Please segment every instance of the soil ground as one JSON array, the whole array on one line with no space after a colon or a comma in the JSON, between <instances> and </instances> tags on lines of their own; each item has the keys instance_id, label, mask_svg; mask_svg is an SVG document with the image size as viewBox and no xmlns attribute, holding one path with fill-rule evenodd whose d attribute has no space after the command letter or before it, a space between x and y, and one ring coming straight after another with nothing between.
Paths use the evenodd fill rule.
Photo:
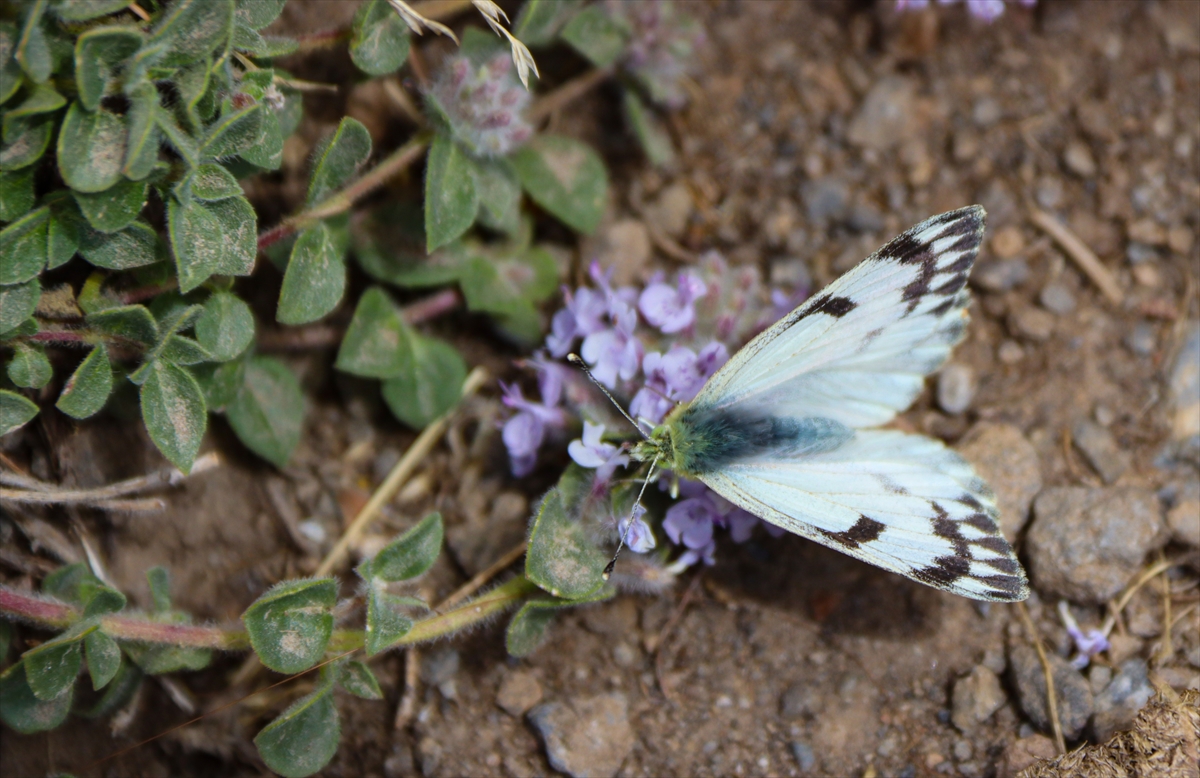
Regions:
<instances>
[{"instance_id":1,"label":"soil ground","mask_svg":"<svg viewBox=\"0 0 1200 778\"><path fill-rule=\"evenodd\" d=\"M956 6L900 17L884 2L701 2L688 5L708 30L686 107L670 120L681 159L674 171L650 171L620 127L616 91L601 87L552 122L600 147L614 176L610 221L652 219L655 199L672 184L684 184L692 199L680 245L691 253L713 248L782 279L805 267L819 287L898 232L927 216L977 201L987 206L989 237L979 267L1011 254L1025 259L1031 275L1008 290L979 289L969 335L953 357L977 377L976 396L965 414L939 411L931 389L901 423L955 443L977 421L1013 423L1036 449L1043 486L1100 483L1063 436L1079 416L1102 415L1133 462L1122 483L1159 489L1172 477L1154 464L1170 433L1162 386L1181 321L1195 316L1200 190L1200 3L1045 0L1032 12L1014 8L989 27ZM722 544L716 564L661 595L631 595L560 618L542 649L523 661L506 657L500 623L421 651L423 674L411 724L394 727L406 660L398 655L374 663L387 696L380 703L343 699L342 746L322 775L540 775L554 772L528 721L498 708L497 689L517 672L532 675L546 701L570 701L613 691L625 696L634 742L620 775L908 775L994 775L1007 748L1033 731L1012 692L986 725L961 733L949 720L952 684L979 664L1001 673L1018 620L1014 607L984 606L913 584L796 537L757 534L745 545ZM245 453L218 420L208 442L225 464L168 493L170 509L152 517L40 514L38 526L78 520L98 545L113 578L138 602L147 599L143 571L158 563L170 568L177 604L209 622L230 623L274 581L310 572L318 556L294 530L296 518L312 518L334 536L413 436L388 418L370 386L334 374L326 351L288 356L312 396L305 436L293 464L280 474ZM227 685L241 658L228 656L203 673L148 684L129 718L116 723L73 719L59 730L27 738L3 731L3 775L262 775L249 739L305 685L281 687L96 767L92 762L188 719L172 693L207 711L246 692ZM435 602L521 539L530 503L556 478L550 467L519 483L510 478L495 426L497 393L478 397L380 530L393 533L434 507L445 514L452 551L422 584ZM50 412L13 452L38 476L89 487L145 472L162 463L117 406L111 419L77 428ZM253 193L264 223L299 204L308 146L350 107L389 149L408 131L375 93L350 89L354 71L343 53L299 57L288 66L303 79L344 84L338 95L313 96L299 141L289 142L288 169ZM1033 207L1060 216L1116 276L1124 302L1114 305L1026 217ZM451 316L431 326L496 375L515 378L517 353L467 319ZM354 3L292 1L282 24L321 30L350 20ZM1039 293L1054 281L1077 303L1044 326ZM1043 636L1063 635L1053 608L1033 596L1031 611ZM1149 327L1156 345L1142 355L1123 344L1135 325ZM1179 654L1200 644L1195 616L1175 628ZM902 117L874 125L866 105L873 94ZM621 268L632 277L678 263L656 254L647 265ZM1151 247L1153 257L1131 264L1130 241ZM29 581L37 566L2 573L8 583ZM604 249L588 242L575 268ZM55 559L49 535L37 558ZM1149 640L1132 647L1148 658Z\"/></svg>"}]
</instances>

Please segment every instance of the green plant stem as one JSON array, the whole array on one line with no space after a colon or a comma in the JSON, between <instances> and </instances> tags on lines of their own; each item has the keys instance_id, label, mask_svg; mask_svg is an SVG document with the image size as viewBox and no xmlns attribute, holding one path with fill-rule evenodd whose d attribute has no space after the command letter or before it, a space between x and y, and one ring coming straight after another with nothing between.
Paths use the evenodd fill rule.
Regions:
<instances>
[{"instance_id":1,"label":"green plant stem","mask_svg":"<svg viewBox=\"0 0 1200 778\"><path fill-rule=\"evenodd\" d=\"M410 632L394 643L391 647L417 644L449 635L490 618L517 604L528 595L542 591L522 574L482 595L442 614L418 621Z\"/></svg>"}]
</instances>

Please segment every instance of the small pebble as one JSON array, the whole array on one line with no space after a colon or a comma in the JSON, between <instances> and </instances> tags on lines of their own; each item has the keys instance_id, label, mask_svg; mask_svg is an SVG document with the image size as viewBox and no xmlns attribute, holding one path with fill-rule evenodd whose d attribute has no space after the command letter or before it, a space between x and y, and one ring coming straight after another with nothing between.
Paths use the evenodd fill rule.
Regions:
<instances>
[{"instance_id":1,"label":"small pebble","mask_svg":"<svg viewBox=\"0 0 1200 778\"><path fill-rule=\"evenodd\" d=\"M991 250L996 256L1002 259L1007 259L1015 256L1025 248L1025 241L1022 231L1017 226L1009 225L997 231L990 241Z\"/></svg>"},{"instance_id":2,"label":"small pebble","mask_svg":"<svg viewBox=\"0 0 1200 778\"><path fill-rule=\"evenodd\" d=\"M1171 508L1167 514L1167 523L1172 533L1173 539L1181 544L1196 548L1200 547L1200 500L1192 499L1183 499Z\"/></svg>"},{"instance_id":3,"label":"small pebble","mask_svg":"<svg viewBox=\"0 0 1200 778\"><path fill-rule=\"evenodd\" d=\"M1030 269L1026 261L1021 257L988 262L978 267L971 277L971 282L976 286L990 292L1004 292L1015 288L1027 281L1030 276Z\"/></svg>"},{"instance_id":4,"label":"small pebble","mask_svg":"<svg viewBox=\"0 0 1200 778\"><path fill-rule=\"evenodd\" d=\"M1039 295L1039 301L1043 307L1055 314L1065 315L1074 311L1076 307L1076 300L1070 289L1063 283L1055 281L1047 284L1041 291Z\"/></svg>"},{"instance_id":5,"label":"small pebble","mask_svg":"<svg viewBox=\"0 0 1200 778\"><path fill-rule=\"evenodd\" d=\"M808 772L815 766L816 760L815 754L812 748L806 744L795 741L790 744L790 749L799 767L802 772Z\"/></svg>"},{"instance_id":6,"label":"small pebble","mask_svg":"<svg viewBox=\"0 0 1200 778\"><path fill-rule=\"evenodd\" d=\"M1066 660L1054 653L1048 651L1047 655L1055 687L1058 715L1064 737L1069 740L1075 740L1082 733L1094 709L1094 698L1088 681ZM1047 711L1045 675L1037 653L1033 648L1023 643L1016 643L1010 649L1010 666L1021 706L1028 718L1042 731L1050 731L1050 723Z\"/></svg>"},{"instance_id":7,"label":"small pebble","mask_svg":"<svg viewBox=\"0 0 1200 778\"><path fill-rule=\"evenodd\" d=\"M1167 239L1166 230L1157 222L1151 218L1147 217L1132 222L1127 225L1127 235L1130 241L1156 246L1166 245Z\"/></svg>"},{"instance_id":8,"label":"small pebble","mask_svg":"<svg viewBox=\"0 0 1200 778\"><path fill-rule=\"evenodd\" d=\"M869 203L861 203L855 205L850 212L846 222L848 227L855 232L864 233L876 233L882 230L884 226L884 218L882 212L876 207Z\"/></svg>"},{"instance_id":9,"label":"small pebble","mask_svg":"<svg viewBox=\"0 0 1200 778\"><path fill-rule=\"evenodd\" d=\"M974 397L976 389L976 380L973 370L965 365L953 363L944 367L938 376L937 389L937 397L940 407L949 414L960 414L969 408Z\"/></svg>"},{"instance_id":10,"label":"small pebble","mask_svg":"<svg viewBox=\"0 0 1200 778\"><path fill-rule=\"evenodd\" d=\"M1139 356L1149 356L1153 354L1157 345L1157 327L1149 322L1142 321L1135 324L1126 334L1123 340L1124 345L1133 353Z\"/></svg>"},{"instance_id":11,"label":"small pebble","mask_svg":"<svg viewBox=\"0 0 1200 778\"><path fill-rule=\"evenodd\" d=\"M1037 180L1035 188L1035 199L1043 209L1053 209L1062 203L1064 188L1060 178L1049 176L1043 176Z\"/></svg>"},{"instance_id":12,"label":"small pebble","mask_svg":"<svg viewBox=\"0 0 1200 778\"><path fill-rule=\"evenodd\" d=\"M1001 363L1010 365L1021 361L1024 357L1024 350L1019 344L1012 340L1005 340L1000 345L997 352L997 358Z\"/></svg>"},{"instance_id":13,"label":"small pebble","mask_svg":"<svg viewBox=\"0 0 1200 778\"><path fill-rule=\"evenodd\" d=\"M1002 117L1002 109L998 101L988 95L977 99L973 106L972 113L972 118L975 124L981 127L987 127L997 122Z\"/></svg>"},{"instance_id":14,"label":"small pebble","mask_svg":"<svg viewBox=\"0 0 1200 778\"><path fill-rule=\"evenodd\" d=\"M687 185L681 182L677 182L664 189L652 203L647 206L647 216L658 229L671 238L681 237L687 225L695 206L693 197Z\"/></svg>"},{"instance_id":15,"label":"small pebble","mask_svg":"<svg viewBox=\"0 0 1200 778\"><path fill-rule=\"evenodd\" d=\"M970 673L955 682L952 693L951 721L958 730L965 733L971 731L989 719L1007 700L999 678L990 670L982 666L976 666ZM969 754L963 758L971 758Z\"/></svg>"},{"instance_id":16,"label":"small pebble","mask_svg":"<svg viewBox=\"0 0 1200 778\"><path fill-rule=\"evenodd\" d=\"M1153 247L1134 241L1127 243L1126 252L1126 256L1127 260L1130 264L1135 266L1141 263L1158 259L1158 253Z\"/></svg>"},{"instance_id":17,"label":"small pebble","mask_svg":"<svg viewBox=\"0 0 1200 778\"><path fill-rule=\"evenodd\" d=\"M1035 341L1047 341L1053 333L1055 325L1055 319L1053 315L1046 311L1030 306L1018 309L1010 314L1007 321L1010 332L1015 336L1023 337Z\"/></svg>"},{"instance_id":18,"label":"small pebble","mask_svg":"<svg viewBox=\"0 0 1200 778\"><path fill-rule=\"evenodd\" d=\"M1190 252L1195 240L1195 236L1192 230L1185 226L1181 225L1168 230L1167 239L1168 246L1176 253L1182 255L1186 255Z\"/></svg>"},{"instance_id":19,"label":"small pebble","mask_svg":"<svg viewBox=\"0 0 1200 778\"><path fill-rule=\"evenodd\" d=\"M1107 406L1102 404L1098 404L1093 411L1093 417L1097 423L1104 427L1109 427L1115 422L1116 418L1115 412Z\"/></svg>"},{"instance_id":20,"label":"small pebble","mask_svg":"<svg viewBox=\"0 0 1200 778\"><path fill-rule=\"evenodd\" d=\"M1094 177L1097 171L1096 162L1088 145L1081 141L1075 140L1068 144L1063 156L1063 162L1067 169L1081 178L1086 180Z\"/></svg>"},{"instance_id":21,"label":"small pebble","mask_svg":"<svg viewBox=\"0 0 1200 778\"><path fill-rule=\"evenodd\" d=\"M846 215L849 199L849 193L846 184L839 179L831 177L807 181L801 188L801 199L805 206L807 218L811 222L839 221Z\"/></svg>"},{"instance_id":22,"label":"small pebble","mask_svg":"<svg viewBox=\"0 0 1200 778\"><path fill-rule=\"evenodd\" d=\"M1158 288L1162 282L1162 276L1156 262L1147 261L1133 266L1131 272L1135 282L1140 285L1149 288Z\"/></svg>"},{"instance_id":23,"label":"small pebble","mask_svg":"<svg viewBox=\"0 0 1200 778\"><path fill-rule=\"evenodd\" d=\"M961 761L969 760L973 754L973 748L970 742L965 739L960 739L955 742L953 749L953 754L956 760Z\"/></svg>"},{"instance_id":24,"label":"small pebble","mask_svg":"<svg viewBox=\"0 0 1200 778\"><path fill-rule=\"evenodd\" d=\"M498 690L496 701L497 705L511 715L517 717L521 716L540 702L543 696L543 691L539 683L531 672L523 671L515 671L505 676Z\"/></svg>"},{"instance_id":25,"label":"small pebble","mask_svg":"<svg viewBox=\"0 0 1200 778\"><path fill-rule=\"evenodd\" d=\"M1097 742L1104 742L1116 731L1127 728L1136 714L1149 700L1155 691L1149 680L1147 664L1142 658L1133 658L1122 662L1111 682L1095 698L1095 710L1092 725L1093 735Z\"/></svg>"},{"instance_id":26,"label":"small pebble","mask_svg":"<svg viewBox=\"0 0 1200 778\"><path fill-rule=\"evenodd\" d=\"M529 712L528 719L543 742L551 767L572 777L595 776L610 778L616 774L634 746L636 739L628 718L628 703L623 695L615 693L572 699L569 703L553 702L540 704Z\"/></svg>"},{"instance_id":27,"label":"small pebble","mask_svg":"<svg viewBox=\"0 0 1200 778\"><path fill-rule=\"evenodd\" d=\"M1093 663L1088 670L1088 679L1094 695L1097 695L1104 691L1112 679L1112 668L1107 666Z\"/></svg>"},{"instance_id":28,"label":"small pebble","mask_svg":"<svg viewBox=\"0 0 1200 778\"><path fill-rule=\"evenodd\" d=\"M618 642L613 650L613 655L614 661L619 667L626 668L633 667L638 661L638 656L635 649L625 642Z\"/></svg>"},{"instance_id":29,"label":"small pebble","mask_svg":"<svg viewBox=\"0 0 1200 778\"><path fill-rule=\"evenodd\" d=\"M1072 427L1072 436L1076 446L1106 483L1112 484L1131 466L1132 460L1130 453L1121 449L1110 431L1103 426L1082 418Z\"/></svg>"}]
</instances>

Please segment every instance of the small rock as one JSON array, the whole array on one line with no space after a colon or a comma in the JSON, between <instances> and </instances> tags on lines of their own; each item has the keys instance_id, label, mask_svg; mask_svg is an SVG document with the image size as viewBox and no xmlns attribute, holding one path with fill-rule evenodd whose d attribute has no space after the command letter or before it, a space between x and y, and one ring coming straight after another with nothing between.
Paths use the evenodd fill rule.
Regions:
<instances>
[{"instance_id":1,"label":"small rock","mask_svg":"<svg viewBox=\"0 0 1200 778\"><path fill-rule=\"evenodd\" d=\"M452 700L457 698L457 692L455 678L460 667L460 657L458 652L451 648L445 648L434 653L428 654L423 654L420 670L420 678L427 685L437 687L444 697Z\"/></svg>"},{"instance_id":2,"label":"small rock","mask_svg":"<svg viewBox=\"0 0 1200 778\"><path fill-rule=\"evenodd\" d=\"M1196 548L1200 546L1200 500L1192 499L1186 499L1179 502L1170 509L1167 514L1167 524L1171 531L1172 537L1176 542Z\"/></svg>"},{"instance_id":3,"label":"small rock","mask_svg":"<svg viewBox=\"0 0 1200 778\"><path fill-rule=\"evenodd\" d=\"M1030 573L1044 597L1057 596L1082 604L1102 604L1118 594L1137 572L1146 554L1164 543L1167 535L1160 516L1157 496L1149 490L1133 488L1052 487L1041 492L1033 503L1034 520L1026 538Z\"/></svg>"},{"instance_id":4,"label":"small rock","mask_svg":"<svg viewBox=\"0 0 1200 778\"><path fill-rule=\"evenodd\" d=\"M882 212L876 207L869 203L858 203L851 209L846 222L847 226L852 230L859 233L878 233L883 229L885 224Z\"/></svg>"},{"instance_id":5,"label":"small rock","mask_svg":"<svg viewBox=\"0 0 1200 778\"><path fill-rule=\"evenodd\" d=\"M997 765L997 778L1015 778L1022 771L1033 765L1038 761L1054 759L1058 754L1054 741L1050 738L1040 734L1033 734L1010 743L1005 749Z\"/></svg>"},{"instance_id":6,"label":"small rock","mask_svg":"<svg viewBox=\"0 0 1200 778\"><path fill-rule=\"evenodd\" d=\"M952 751L953 755L956 760L960 762L968 760L972 757L974 752L971 743L965 739L960 739L955 742Z\"/></svg>"},{"instance_id":7,"label":"small rock","mask_svg":"<svg viewBox=\"0 0 1200 778\"><path fill-rule=\"evenodd\" d=\"M1156 326L1146 321L1139 321L1126 334L1123 340L1124 345L1133 353L1139 356L1149 356L1153 354L1157 346L1157 330Z\"/></svg>"},{"instance_id":8,"label":"small rock","mask_svg":"<svg viewBox=\"0 0 1200 778\"><path fill-rule=\"evenodd\" d=\"M793 741L790 745L790 749L801 771L806 772L812 770L816 763L816 757L812 748L806 744L798 741Z\"/></svg>"},{"instance_id":9,"label":"small rock","mask_svg":"<svg viewBox=\"0 0 1200 778\"><path fill-rule=\"evenodd\" d=\"M1141 286L1149 288L1158 288L1162 282L1162 274L1158 267L1158 262L1148 261L1134 265L1131 269L1131 273L1135 282Z\"/></svg>"},{"instance_id":10,"label":"small rock","mask_svg":"<svg viewBox=\"0 0 1200 778\"><path fill-rule=\"evenodd\" d=\"M614 267L613 282L617 284L629 284L637 282L651 255L651 240L645 224L636 219L623 219L608 225L600 237L595 259L605 268Z\"/></svg>"},{"instance_id":11,"label":"small rock","mask_svg":"<svg viewBox=\"0 0 1200 778\"><path fill-rule=\"evenodd\" d=\"M590 631L599 635L618 637L630 637L636 632L639 616L636 602L631 598L615 598L607 602L582 610L583 624Z\"/></svg>"},{"instance_id":12,"label":"small rock","mask_svg":"<svg viewBox=\"0 0 1200 778\"><path fill-rule=\"evenodd\" d=\"M992 671L982 666L976 666L969 674L957 680L954 685L952 695L951 720L955 727L965 733L970 731L990 718L1005 702L1006 698L999 679ZM961 759L971 758L969 754Z\"/></svg>"},{"instance_id":13,"label":"small rock","mask_svg":"<svg viewBox=\"0 0 1200 778\"><path fill-rule=\"evenodd\" d=\"M1165 245L1167 241L1166 231L1160 224L1151 218L1147 217L1132 222L1127 225L1126 233L1129 240L1152 246L1158 246Z\"/></svg>"},{"instance_id":14,"label":"small rock","mask_svg":"<svg viewBox=\"0 0 1200 778\"><path fill-rule=\"evenodd\" d=\"M813 684L808 682L799 682L793 684L781 695L779 708L781 717L789 720L815 714L819 711L820 701L819 696Z\"/></svg>"},{"instance_id":15,"label":"small rock","mask_svg":"<svg viewBox=\"0 0 1200 778\"><path fill-rule=\"evenodd\" d=\"M997 231L990 241L990 248L995 255L1002 259L1012 258L1021 252L1025 247L1025 240L1022 231L1014 225L1009 225Z\"/></svg>"},{"instance_id":16,"label":"small rock","mask_svg":"<svg viewBox=\"0 0 1200 778\"><path fill-rule=\"evenodd\" d=\"M1134 241L1127 243L1126 252L1126 257L1128 262L1136 267L1139 264L1156 260L1160 257L1158 253L1153 247Z\"/></svg>"},{"instance_id":17,"label":"small rock","mask_svg":"<svg viewBox=\"0 0 1200 778\"><path fill-rule=\"evenodd\" d=\"M1055 317L1047 311L1027 305L1011 313L1008 318L1008 326L1011 333L1015 336L1027 338L1036 341L1045 341L1052 336L1055 325Z\"/></svg>"},{"instance_id":18,"label":"small rock","mask_svg":"<svg viewBox=\"0 0 1200 778\"><path fill-rule=\"evenodd\" d=\"M652 203L647 206L647 216L655 227L671 238L677 239L681 237L686 229L695 206L692 194L687 185L681 182L676 182L663 190Z\"/></svg>"},{"instance_id":19,"label":"small rock","mask_svg":"<svg viewBox=\"0 0 1200 778\"><path fill-rule=\"evenodd\" d=\"M1138 657L1122 662L1116 675L1100 694L1096 696L1092 724L1093 736L1097 742L1104 742L1116 731L1127 728L1137 713L1154 694L1154 689L1149 680L1146 662Z\"/></svg>"},{"instance_id":20,"label":"small rock","mask_svg":"<svg viewBox=\"0 0 1200 778\"><path fill-rule=\"evenodd\" d=\"M912 110L915 94L914 83L908 79L897 76L889 76L879 80L866 95L860 107L847 128L847 137L850 142L858 146L879 151L886 150L913 137L918 129L916 119Z\"/></svg>"},{"instance_id":21,"label":"small rock","mask_svg":"<svg viewBox=\"0 0 1200 778\"><path fill-rule=\"evenodd\" d=\"M1024 357L1024 350L1017 342L1010 340L1004 340L998 348L997 353L997 358L1001 363L1011 365L1021 361Z\"/></svg>"},{"instance_id":22,"label":"small rock","mask_svg":"<svg viewBox=\"0 0 1200 778\"><path fill-rule=\"evenodd\" d=\"M976 389L976 381L974 373L970 367L955 363L944 366L938 377L937 388L937 399L941 408L949 414L959 414L968 409L974 397Z\"/></svg>"},{"instance_id":23,"label":"small rock","mask_svg":"<svg viewBox=\"0 0 1200 778\"><path fill-rule=\"evenodd\" d=\"M502 681L497 693L496 704L514 717L520 717L540 702L543 696L543 691L539 683L532 673L519 670L506 675Z\"/></svg>"},{"instance_id":24,"label":"small rock","mask_svg":"<svg viewBox=\"0 0 1200 778\"><path fill-rule=\"evenodd\" d=\"M1093 411L1093 417L1097 423L1104 427L1110 427L1116 420L1116 413L1110 408L1103 404L1098 404Z\"/></svg>"},{"instance_id":25,"label":"small rock","mask_svg":"<svg viewBox=\"0 0 1200 778\"><path fill-rule=\"evenodd\" d=\"M1056 654L1050 652L1047 656L1055 686L1058 714L1064 737L1069 740L1075 740L1081 734L1093 711L1094 699L1088 682L1071 664ZM1023 642L1010 647L1010 666L1022 709L1035 726L1044 732L1051 730L1047 707L1045 676L1037 652Z\"/></svg>"},{"instance_id":26,"label":"small rock","mask_svg":"<svg viewBox=\"0 0 1200 778\"><path fill-rule=\"evenodd\" d=\"M1030 276L1030 269L1026 261L1021 257L988 262L976 268L970 279L973 285L990 292L1006 292L1019 286L1026 282Z\"/></svg>"},{"instance_id":27,"label":"small rock","mask_svg":"<svg viewBox=\"0 0 1200 778\"><path fill-rule=\"evenodd\" d=\"M829 221L840 221L845 217L849 200L849 193L846 184L838 178L829 177L805 182L801 188L801 198L805 206L807 217L810 222L823 223Z\"/></svg>"},{"instance_id":28,"label":"small rock","mask_svg":"<svg viewBox=\"0 0 1200 778\"><path fill-rule=\"evenodd\" d=\"M443 762L444 752L443 746L431 737L425 735L416 743L416 757L420 766L421 773L426 776L435 776Z\"/></svg>"},{"instance_id":29,"label":"small rock","mask_svg":"<svg viewBox=\"0 0 1200 778\"><path fill-rule=\"evenodd\" d=\"M1168 392L1175 409L1172 426L1172 438L1178 441L1200 436L1200 319L1187 321L1183 346L1171 371L1168 383Z\"/></svg>"},{"instance_id":30,"label":"small rock","mask_svg":"<svg viewBox=\"0 0 1200 778\"><path fill-rule=\"evenodd\" d=\"M1092 663L1088 670L1088 681L1094 695L1100 695L1112 680L1112 669L1108 666Z\"/></svg>"},{"instance_id":31,"label":"small rock","mask_svg":"<svg viewBox=\"0 0 1200 778\"><path fill-rule=\"evenodd\" d=\"M990 96L985 96L977 99L973 105L972 114L972 119L977 126L986 127L995 123L1002 117L1002 109L1000 103Z\"/></svg>"},{"instance_id":32,"label":"small rock","mask_svg":"<svg viewBox=\"0 0 1200 778\"><path fill-rule=\"evenodd\" d=\"M1076 307L1076 301L1072 292L1065 284L1058 282L1051 282L1044 287L1039 294L1039 301L1042 306L1053 313L1063 315L1073 312Z\"/></svg>"},{"instance_id":33,"label":"small rock","mask_svg":"<svg viewBox=\"0 0 1200 778\"><path fill-rule=\"evenodd\" d=\"M613 648L613 659L615 664L620 667L628 669L634 666L638 663L640 657L637 649L626 642L622 641L616 644Z\"/></svg>"},{"instance_id":34,"label":"small rock","mask_svg":"<svg viewBox=\"0 0 1200 778\"><path fill-rule=\"evenodd\" d=\"M1108 485L1114 482L1132 465L1132 457L1130 453L1121 449L1111 432L1103 426L1086 419L1081 419L1072 427L1072 434L1075 445L1083 454L1089 463Z\"/></svg>"},{"instance_id":35,"label":"small rock","mask_svg":"<svg viewBox=\"0 0 1200 778\"><path fill-rule=\"evenodd\" d=\"M1178 254L1186 256L1190 251L1195 240L1195 236L1191 229L1185 226L1181 225L1169 229L1167 235L1167 243L1171 250Z\"/></svg>"},{"instance_id":36,"label":"small rock","mask_svg":"<svg viewBox=\"0 0 1200 778\"><path fill-rule=\"evenodd\" d=\"M568 703L552 702L542 704L529 711L528 718L544 743L551 767L575 778L598 776L614 776L634 746L635 738L627 716L628 704L624 695L613 693L577 699Z\"/></svg>"},{"instance_id":37,"label":"small rock","mask_svg":"<svg viewBox=\"0 0 1200 778\"><path fill-rule=\"evenodd\" d=\"M1035 199L1043 209L1056 209L1062 202L1064 194L1064 188L1061 178L1046 175L1039 178L1035 186Z\"/></svg>"},{"instance_id":38,"label":"small rock","mask_svg":"<svg viewBox=\"0 0 1200 778\"><path fill-rule=\"evenodd\" d=\"M1067 169L1081 178L1086 180L1094 177L1097 171L1096 162L1088 145L1077 139L1069 143L1063 154L1063 162Z\"/></svg>"}]
</instances>

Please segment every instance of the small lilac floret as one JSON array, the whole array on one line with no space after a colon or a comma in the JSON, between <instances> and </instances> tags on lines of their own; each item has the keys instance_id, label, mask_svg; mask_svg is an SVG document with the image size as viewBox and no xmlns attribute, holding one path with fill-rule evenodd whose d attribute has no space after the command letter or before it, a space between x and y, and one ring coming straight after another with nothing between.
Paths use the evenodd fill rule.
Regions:
<instances>
[{"instance_id":1,"label":"small lilac floret","mask_svg":"<svg viewBox=\"0 0 1200 778\"><path fill-rule=\"evenodd\" d=\"M699 277L685 271L678 276L678 287L674 288L664 283L652 283L643 291L638 300L638 308L649 323L667 334L679 332L691 326L695 320L694 301L707 292L707 286Z\"/></svg>"},{"instance_id":2,"label":"small lilac floret","mask_svg":"<svg viewBox=\"0 0 1200 778\"><path fill-rule=\"evenodd\" d=\"M699 355L684 346L674 346L664 355L658 352L652 352L645 355L641 366L646 377L645 386L635 394L630 407L632 415L636 418L645 418L655 423L659 423L677 402L685 402L693 399L711 375L729 359L728 351L722 343L714 341L703 348Z\"/></svg>"},{"instance_id":3,"label":"small lilac floret","mask_svg":"<svg viewBox=\"0 0 1200 778\"><path fill-rule=\"evenodd\" d=\"M636 324L636 313L626 307L615 318L615 326L591 334L584 338L580 351L582 358L589 364L596 379L609 388L616 388L618 379L629 381L638 373L644 351L641 341L633 334Z\"/></svg>"},{"instance_id":4,"label":"small lilac floret","mask_svg":"<svg viewBox=\"0 0 1200 778\"><path fill-rule=\"evenodd\" d=\"M573 440L568 447L568 452L573 461L583 467L597 469L596 478L601 481L607 481L618 466L627 466L630 458L616 445L602 442L601 438L605 428L602 424L595 424L585 421L582 439Z\"/></svg>"},{"instance_id":5,"label":"small lilac floret","mask_svg":"<svg viewBox=\"0 0 1200 778\"><path fill-rule=\"evenodd\" d=\"M1067 625L1067 633L1072 639L1078 652L1076 657L1072 660L1071 664L1078 669L1082 669L1088 665L1092 657L1109 649L1110 643L1102 632L1096 629L1082 630L1075 625Z\"/></svg>"},{"instance_id":6,"label":"small lilac floret","mask_svg":"<svg viewBox=\"0 0 1200 778\"><path fill-rule=\"evenodd\" d=\"M666 569L677 574L697 563L702 561L707 566L715 565L715 541L711 541L700 549L688 549L673 563Z\"/></svg>"},{"instance_id":7,"label":"small lilac floret","mask_svg":"<svg viewBox=\"0 0 1200 778\"><path fill-rule=\"evenodd\" d=\"M1003 0L966 0L968 11L977 18L990 23L1002 15L1005 9L1005 4Z\"/></svg>"},{"instance_id":8,"label":"small lilac floret","mask_svg":"<svg viewBox=\"0 0 1200 778\"><path fill-rule=\"evenodd\" d=\"M606 296L586 288L581 288L574 294L564 288L565 307L557 312L552 319L551 332L546 339L546 345L552 355L557 358L565 356L572 347L576 338L583 337L602 331L605 327L604 317L608 309Z\"/></svg>"},{"instance_id":9,"label":"small lilac floret","mask_svg":"<svg viewBox=\"0 0 1200 778\"><path fill-rule=\"evenodd\" d=\"M700 549L712 542L714 521L718 518L711 501L703 497L682 499L667 510L663 523L663 528L673 543L685 545L688 549Z\"/></svg>"},{"instance_id":10,"label":"small lilac floret","mask_svg":"<svg viewBox=\"0 0 1200 778\"><path fill-rule=\"evenodd\" d=\"M547 427L561 427L565 425L565 415L562 409L555 407L561 398L562 383L553 379L543 380L549 374L545 372L538 378L543 395L543 403L535 403L525 399L519 387L501 383L503 404L519 411L503 424L502 437L510 456L513 476L522 477L532 471L536 463L536 453L543 441Z\"/></svg>"},{"instance_id":11,"label":"small lilac floret","mask_svg":"<svg viewBox=\"0 0 1200 778\"><path fill-rule=\"evenodd\" d=\"M618 530L624 538L627 546L636 553L645 553L656 548L656 540L652 530L642 517L646 513L646 509L640 505L635 505L632 516L621 519L618 525Z\"/></svg>"}]
</instances>

